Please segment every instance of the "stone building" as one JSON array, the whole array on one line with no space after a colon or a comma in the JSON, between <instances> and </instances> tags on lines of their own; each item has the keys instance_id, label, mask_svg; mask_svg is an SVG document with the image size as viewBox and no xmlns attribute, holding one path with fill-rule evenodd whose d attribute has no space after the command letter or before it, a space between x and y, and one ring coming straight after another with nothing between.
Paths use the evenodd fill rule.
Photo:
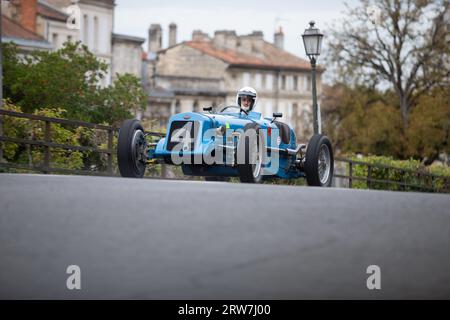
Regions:
<instances>
[{"instance_id":1,"label":"stone building","mask_svg":"<svg viewBox=\"0 0 450 320\"><path fill-rule=\"evenodd\" d=\"M66 41L76 37L76 31L72 30L66 28L66 21L68 17L65 13L42 1L30 0L13 0L9 1L1 0L2 10L2 38L2 42L14 42L23 53L34 49L43 50L52 50L58 48Z\"/></svg>"},{"instance_id":2,"label":"stone building","mask_svg":"<svg viewBox=\"0 0 450 320\"><path fill-rule=\"evenodd\" d=\"M148 58L144 61L146 68L146 84L149 95L149 106L141 117L158 119L161 126L165 125L170 115L178 112L201 111L203 107L212 106L217 109L226 105L235 104L236 92L242 86L252 86L257 90L259 99L255 110L262 112L264 116L271 117L273 112L283 112L283 122L291 124L298 130L298 134L309 134L312 130L310 62L283 50L284 35L280 28L274 35L274 44L263 40L263 32L255 31L248 35L237 35L235 31L224 30L216 31L212 38L199 30L194 31L190 41L175 43L177 27L172 24L169 33L169 48L161 49L162 30L160 25L151 25L149 32ZM322 68L318 73L318 92L320 93Z\"/></svg>"},{"instance_id":3,"label":"stone building","mask_svg":"<svg viewBox=\"0 0 450 320\"><path fill-rule=\"evenodd\" d=\"M104 62L108 64L108 69L106 74L102 81L102 85L106 86L111 84L114 72L112 64L112 42L115 0L81 0L77 1L69 0L45 0L47 3L64 12L71 6L75 4L79 7L80 13L78 25L79 29L75 29L77 34L73 40L81 41L88 47L91 52Z\"/></svg>"},{"instance_id":4,"label":"stone building","mask_svg":"<svg viewBox=\"0 0 450 320\"><path fill-rule=\"evenodd\" d=\"M142 73L142 45L146 40L143 38L125 35L117 34L114 33L112 36L112 65L114 73L113 72L112 79L114 81L118 72L119 74L127 73L132 74L141 79Z\"/></svg>"}]
</instances>

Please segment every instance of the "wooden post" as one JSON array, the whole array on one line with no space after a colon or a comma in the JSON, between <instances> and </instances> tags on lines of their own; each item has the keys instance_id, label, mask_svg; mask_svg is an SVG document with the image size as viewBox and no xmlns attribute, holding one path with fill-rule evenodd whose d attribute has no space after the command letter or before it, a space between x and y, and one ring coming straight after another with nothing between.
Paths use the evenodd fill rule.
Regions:
<instances>
[{"instance_id":1,"label":"wooden post","mask_svg":"<svg viewBox=\"0 0 450 320\"><path fill-rule=\"evenodd\" d=\"M0 23L0 111L3 107L3 49L1 45L2 43L2 23ZM0 163L3 162L3 150L4 142L0 140ZM3 115L0 115L0 136L3 136ZM2 18L3 16L1 8L2 6L0 4L0 14Z\"/></svg>"},{"instance_id":2,"label":"wooden post","mask_svg":"<svg viewBox=\"0 0 450 320\"><path fill-rule=\"evenodd\" d=\"M49 145L46 145L44 148L44 162L43 166L44 168L43 172L44 174L48 174L49 173L48 169L50 166L50 149ZM51 124L49 121L45 121L45 124L44 141L47 143L51 142Z\"/></svg>"},{"instance_id":3,"label":"wooden post","mask_svg":"<svg viewBox=\"0 0 450 320\"><path fill-rule=\"evenodd\" d=\"M353 164L351 160L350 159L349 166L349 187L351 190L352 186L352 182L353 170Z\"/></svg>"},{"instance_id":4,"label":"wooden post","mask_svg":"<svg viewBox=\"0 0 450 320\"><path fill-rule=\"evenodd\" d=\"M393 186L393 183L391 182L395 182L391 180L390 177L390 169L388 166L386 169L387 173L387 177L386 178L389 189L390 190L392 190Z\"/></svg>"},{"instance_id":5,"label":"wooden post","mask_svg":"<svg viewBox=\"0 0 450 320\"><path fill-rule=\"evenodd\" d=\"M0 163L3 162L3 154L4 142L2 141L0 141ZM3 136L3 115L0 115L0 136ZM1 109L1 100L0 102L0 111Z\"/></svg>"},{"instance_id":6,"label":"wooden post","mask_svg":"<svg viewBox=\"0 0 450 320\"><path fill-rule=\"evenodd\" d=\"M448 189L448 178L444 178L444 188L445 192L446 192L450 191Z\"/></svg>"},{"instance_id":7,"label":"wooden post","mask_svg":"<svg viewBox=\"0 0 450 320\"><path fill-rule=\"evenodd\" d=\"M112 129L109 129L108 132L108 141L107 146L108 150L107 157L107 171L109 175L113 175L113 133Z\"/></svg>"},{"instance_id":8,"label":"wooden post","mask_svg":"<svg viewBox=\"0 0 450 320\"><path fill-rule=\"evenodd\" d=\"M406 180L405 171L403 170L401 170L402 182L403 182L401 186L402 187L401 190L404 191L406 190Z\"/></svg>"},{"instance_id":9,"label":"wooden post","mask_svg":"<svg viewBox=\"0 0 450 320\"><path fill-rule=\"evenodd\" d=\"M167 178L167 169L166 164L161 164L161 178Z\"/></svg>"},{"instance_id":10,"label":"wooden post","mask_svg":"<svg viewBox=\"0 0 450 320\"><path fill-rule=\"evenodd\" d=\"M372 183L371 178L372 180L372 168L369 164L368 167L368 174L366 182L367 182L368 189L371 189Z\"/></svg>"},{"instance_id":11,"label":"wooden post","mask_svg":"<svg viewBox=\"0 0 450 320\"><path fill-rule=\"evenodd\" d=\"M417 173L417 178L419 187L419 191L423 192L421 191L423 191L423 186L420 173L418 171Z\"/></svg>"}]
</instances>

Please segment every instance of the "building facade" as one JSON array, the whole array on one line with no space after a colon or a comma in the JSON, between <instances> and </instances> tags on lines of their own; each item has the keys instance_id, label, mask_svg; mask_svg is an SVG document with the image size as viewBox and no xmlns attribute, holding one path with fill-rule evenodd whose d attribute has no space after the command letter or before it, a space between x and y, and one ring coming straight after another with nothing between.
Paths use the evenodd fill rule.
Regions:
<instances>
[{"instance_id":1,"label":"building facade","mask_svg":"<svg viewBox=\"0 0 450 320\"><path fill-rule=\"evenodd\" d=\"M80 41L97 57L108 65L108 70L100 85L109 86L115 78L117 73L130 73L139 77L142 73L142 44L146 39L124 35L113 34L115 0L12 0L8 1L2 0L2 20L5 19L8 29L16 29L13 34L26 34L16 30L23 29L27 30L26 39L19 40L18 37L6 37L3 42L13 41L24 50L40 49L47 50L56 50L62 47L65 42ZM73 22L73 26L69 26L68 21Z\"/></svg>"},{"instance_id":2,"label":"building facade","mask_svg":"<svg viewBox=\"0 0 450 320\"><path fill-rule=\"evenodd\" d=\"M127 73L131 74L141 79L142 73L142 45L146 39L142 38L125 35L117 34L113 34L112 39L112 63L114 74L113 72L112 78L113 82L116 78L118 73L122 74Z\"/></svg>"},{"instance_id":3,"label":"building facade","mask_svg":"<svg viewBox=\"0 0 450 320\"><path fill-rule=\"evenodd\" d=\"M258 91L258 100L255 110L261 112L266 117L272 117L273 112L282 112L284 116L281 120L293 126L299 135L308 135L312 133L311 71L309 62L293 55L283 49L283 33L280 29L274 35L274 44L264 40L262 32L254 30L253 34L238 36L235 31L224 30L216 31L213 38L198 30L194 31L191 40L179 43L171 43L165 50L160 47L162 34L160 25L151 25L149 32L149 44L147 58L144 62L146 69L146 84L149 95L149 106L141 117L158 119L161 126L164 126L171 115L178 112L199 111L208 106L219 109L227 105L236 104L236 91L243 86L253 86ZM320 94L321 82L321 74L323 69L319 68L318 77L318 91ZM174 29L172 24L169 36Z\"/></svg>"}]
</instances>

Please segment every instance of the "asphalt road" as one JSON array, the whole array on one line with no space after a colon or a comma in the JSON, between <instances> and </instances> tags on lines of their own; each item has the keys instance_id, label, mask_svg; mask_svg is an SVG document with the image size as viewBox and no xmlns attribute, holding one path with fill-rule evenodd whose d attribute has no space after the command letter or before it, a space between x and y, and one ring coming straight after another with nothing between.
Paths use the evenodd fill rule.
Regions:
<instances>
[{"instance_id":1,"label":"asphalt road","mask_svg":"<svg viewBox=\"0 0 450 320\"><path fill-rule=\"evenodd\" d=\"M61 299L148 299L343 299L450 298L450 195L241 184L69 176L0 174L0 298ZM78 265L81 270L81 290L68 290L66 268L70 265ZM381 290L367 290L368 265L378 265L381 270Z\"/></svg>"}]
</instances>

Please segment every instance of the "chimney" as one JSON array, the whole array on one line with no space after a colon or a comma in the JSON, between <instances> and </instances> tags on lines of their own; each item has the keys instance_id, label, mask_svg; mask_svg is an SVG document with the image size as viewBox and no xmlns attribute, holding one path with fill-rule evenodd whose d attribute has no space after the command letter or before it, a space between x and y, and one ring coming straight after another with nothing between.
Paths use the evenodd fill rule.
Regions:
<instances>
[{"instance_id":1,"label":"chimney","mask_svg":"<svg viewBox=\"0 0 450 320\"><path fill-rule=\"evenodd\" d=\"M274 33L274 45L280 49L283 49L284 47L284 34L281 27L279 27L278 31Z\"/></svg>"},{"instance_id":2,"label":"chimney","mask_svg":"<svg viewBox=\"0 0 450 320\"><path fill-rule=\"evenodd\" d=\"M37 0L21 0L20 2L21 18L20 24L26 29L32 32L36 32L36 24L37 4Z\"/></svg>"},{"instance_id":3,"label":"chimney","mask_svg":"<svg viewBox=\"0 0 450 320\"><path fill-rule=\"evenodd\" d=\"M192 40L195 41L209 41L212 39L210 39L208 34L203 32L200 30L194 30L192 34Z\"/></svg>"},{"instance_id":4,"label":"chimney","mask_svg":"<svg viewBox=\"0 0 450 320\"><path fill-rule=\"evenodd\" d=\"M215 31L213 40L214 46L221 48L225 46L226 32L225 30L218 30L220 31Z\"/></svg>"},{"instance_id":5,"label":"chimney","mask_svg":"<svg viewBox=\"0 0 450 320\"><path fill-rule=\"evenodd\" d=\"M148 49L149 53L155 53L162 49L162 29L160 24L151 24L149 29L148 44Z\"/></svg>"},{"instance_id":6,"label":"chimney","mask_svg":"<svg viewBox=\"0 0 450 320\"><path fill-rule=\"evenodd\" d=\"M168 46L170 47L176 45L177 41L177 26L175 23L171 23L169 26L169 41Z\"/></svg>"},{"instance_id":7,"label":"chimney","mask_svg":"<svg viewBox=\"0 0 450 320\"><path fill-rule=\"evenodd\" d=\"M215 31L213 42L216 47L220 48L224 48L235 49L235 48L237 44L237 36L235 31L233 30L217 30L219 31Z\"/></svg>"}]
</instances>

